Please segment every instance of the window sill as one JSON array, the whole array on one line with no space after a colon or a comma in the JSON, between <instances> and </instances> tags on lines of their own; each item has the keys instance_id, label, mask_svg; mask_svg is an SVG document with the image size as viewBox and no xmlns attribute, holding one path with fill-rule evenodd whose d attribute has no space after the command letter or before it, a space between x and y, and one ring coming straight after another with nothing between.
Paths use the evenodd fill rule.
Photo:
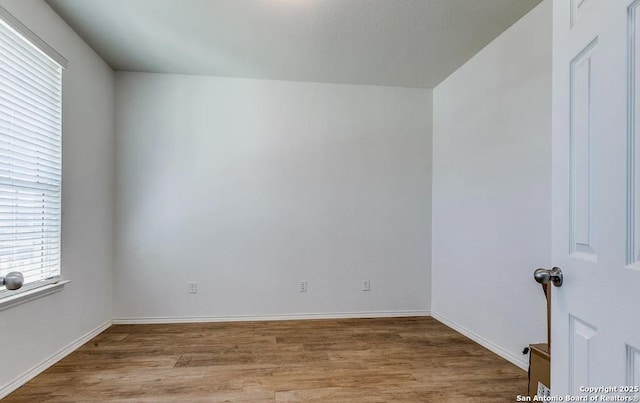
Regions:
<instances>
[{"instance_id":1,"label":"window sill","mask_svg":"<svg viewBox=\"0 0 640 403\"><path fill-rule=\"evenodd\" d=\"M61 280L59 282L47 285L3 298L0 301L0 311L2 311L21 304L56 293L62 290L66 284L70 282L69 280Z\"/></svg>"}]
</instances>

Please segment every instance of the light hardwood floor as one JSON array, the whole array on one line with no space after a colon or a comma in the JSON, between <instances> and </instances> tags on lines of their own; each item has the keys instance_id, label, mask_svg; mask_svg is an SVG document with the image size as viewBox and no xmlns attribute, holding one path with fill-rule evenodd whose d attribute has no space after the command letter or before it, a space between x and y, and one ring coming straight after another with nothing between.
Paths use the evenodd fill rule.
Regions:
<instances>
[{"instance_id":1,"label":"light hardwood floor","mask_svg":"<svg viewBox=\"0 0 640 403\"><path fill-rule=\"evenodd\" d=\"M527 393L527 373L431 318L403 318L254 322L155 325L114 325L6 398L6 402L45 402L116 401L149 402L173 401L186 402L469 402L515 402L517 395Z\"/></svg>"}]
</instances>

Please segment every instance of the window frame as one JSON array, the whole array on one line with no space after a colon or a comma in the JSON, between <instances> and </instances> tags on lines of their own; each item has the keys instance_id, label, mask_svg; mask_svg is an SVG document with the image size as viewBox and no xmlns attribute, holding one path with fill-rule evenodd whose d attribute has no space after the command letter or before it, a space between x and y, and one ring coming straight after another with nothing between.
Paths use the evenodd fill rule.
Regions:
<instances>
[{"instance_id":1,"label":"window frame","mask_svg":"<svg viewBox=\"0 0 640 403\"><path fill-rule=\"evenodd\" d=\"M59 231L57 235L58 254L57 269L58 275L50 278L30 282L24 285L20 289L12 291L0 286L0 311L12 306L60 291L69 281L63 280L61 276L62 272L61 256L62 248L62 189L63 185L62 170L63 159L62 154L63 119L64 98L63 94L64 72L68 65L68 61L59 53L4 8L0 5L0 23L23 39L26 45L34 48L60 67L60 75L54 84L59 85L60 121L60 140L59 173L60 177L59 186L59 200L60 206L59 219Z\"/></svg>"}]
</instances>

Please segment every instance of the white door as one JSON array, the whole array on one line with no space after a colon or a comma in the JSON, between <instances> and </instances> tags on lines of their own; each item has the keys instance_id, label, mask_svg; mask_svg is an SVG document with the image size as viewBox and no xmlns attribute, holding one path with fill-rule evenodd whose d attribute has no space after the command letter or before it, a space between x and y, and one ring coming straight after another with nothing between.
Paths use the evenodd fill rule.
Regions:
<instances>
[{"instance_id":1,"label":"white door","mask_svg":"<svg viewBox=\"0 0 640 403\"><path fill-rule=\"evenodd\" d=\"M552 287L551 395L584 395L584 387L609 387L640 386L640 49L640 0L553 0L553 262L564 271L564 284L559 288ZM614 392L596 394L610 397L628 396L622 388Z\"/></svg>"}]
</instances>

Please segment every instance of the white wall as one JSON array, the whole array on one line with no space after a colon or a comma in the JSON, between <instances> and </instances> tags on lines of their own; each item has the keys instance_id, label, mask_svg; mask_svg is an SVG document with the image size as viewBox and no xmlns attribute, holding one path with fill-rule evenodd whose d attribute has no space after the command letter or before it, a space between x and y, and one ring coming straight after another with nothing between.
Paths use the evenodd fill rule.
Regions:
<instances>
[{"instance_id":1,"label":"white wall","mask_svg":"<svg viewBox=\"0 0 640 403\"><path fill-rule=\"evenodd\" d=\"M532 272L536 267L550 267L551 205L550 150L551 136L551 1L547 0L523 18L438 86L434 91L433 238L432 282L433 286L432 309L434 316L525 367L527 358L520 351L529 343L546 341L545 300L540 286L533 281Z\"/></svg>"},{"instance_id":2,"label":"white wall","mask_svg":"<svg viewBox=\"0 0 640 403\"><path fill-rule=\"evenodd\" d=\"M426 313L430 302L431 94L430 90L136 73L116 73L117 215L114 318L137 321L180 320L275 316L398 313ZM198 282L198 295L188 295L187 281ZM298 281L308 280L308 293L298 293ZM361 292L362 279L371 280L371 292Z\"/></svg>"},{"instance_id":3,"label":"white wall","mask_svg":"<svg viewBox=\"0 0 640 403\"><path fill-rule=\"evenodd\" d=\"M0 4L69 60L69 68L64 72L63 93L63 169L62 276L72 281L61 292L19 305L0 312L0 398L36 372L53 357L82 336L109 322L112 316L112 277L114 154L113 115L114 77L110 68L41 0L0 0Z\"/></svg>"}]
</instances>

